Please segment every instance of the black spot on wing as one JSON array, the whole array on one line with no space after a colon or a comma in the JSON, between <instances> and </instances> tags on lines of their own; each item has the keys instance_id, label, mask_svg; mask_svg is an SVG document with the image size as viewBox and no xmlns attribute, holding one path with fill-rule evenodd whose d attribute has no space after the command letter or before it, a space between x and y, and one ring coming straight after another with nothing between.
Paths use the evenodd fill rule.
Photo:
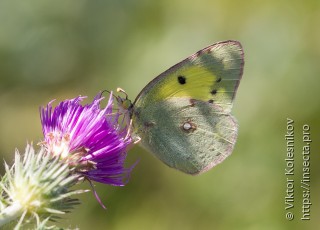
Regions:
<instances>
[{"instance_id":1,"label":"black spot on wing","mask_svg":"<svg viewBox=\"0 0 320 230\"><path fill-rule=\"evenodd\" d=\"M211 105L214 101L215 100L211 99L207 101L209 102L207 103L211 103Z\"/></svg>"},{"instance_id":2,"label":"black spot on wing","mask_svg":"<svg viewBox=\"0 0 320 230\"><path fill-rule=\"evenodd\" d=\"M197 52L196 52L194 56L198 58L201 57L199 58L210 55L211 51L212 52L210 48L206 48L201 50Z\"/></svg>"},{"instance_id":3,"label":"black spot on wing","mask_svg":"<svg viewBox=\"0 0 320 230\"><path fill-rule=\"evenodd\" d=\"M190 106L193 107L195 106L196 100L194 99L190 99L189 102L190 102Z\"/></svg>"},{"instance_id":4,"label":"black spot on wing","mask_svg":"<svg viewBox=\"0 0 320 230\"><path fill-rule=\"evenodd\" d=\"M154 126L156 124L153 122L144 122L144 127L149 128Z\"/></svg>"},{"instance_id":5,"label":"black spot on wing","mask_svg":"<svg viewBox=\"0 0 320 230\"><path fill-rule=\"evenodd\" d=\"M214 88L210 93L213 95L215 95L217 92L216 88L215 90Z\"/></svg>"},{"instance_id":6,"label":"black spot on wing","mask_svg":"<svg viewBox=\"0 0 320 230\"><path fill-rule=\"evenodd\" d=\"M181 76L177 76L179 77L177 78L179 83L182 85L186 83L186 77L179 75Z\"/></svg>"},{"instance_id":7,"label":"black spot on wing","mask_svg":"<svg viewBox=\"0 0 320 230\"><path fill-rule=\"evenodd\" d=\"M220 76L216 81L217 83L222 82L220 81L222 80Z\"/></svg>"},{"instance_id":8,"label":"black spot on wing","mask_svg":"<svg viewBox=\"0 0 320 230\"><path fill-rule=\"evenodd\" d=\"M196 52L195 56L198 57L202 54L202 50L201 50L197 52Z\"/></svg>"}]
</instances>

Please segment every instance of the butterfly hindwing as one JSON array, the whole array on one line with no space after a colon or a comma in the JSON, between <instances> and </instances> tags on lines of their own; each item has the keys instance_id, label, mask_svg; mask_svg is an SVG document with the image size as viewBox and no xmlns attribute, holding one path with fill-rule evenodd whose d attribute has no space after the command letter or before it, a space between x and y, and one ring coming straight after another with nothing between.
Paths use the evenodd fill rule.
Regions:
<instances>
[{"instance_id":1,"label":"butterfly hindwing","mask_svg":"<svg viewBox=\"0 0 320 230\"><path fill-rule=\"evenodd\" d=\"M198 174L208 170L225 159L231 153L235 143L237 135L237 123L233 117L217 105L206 102L195 100L191 100L188 98L168 98L168 99L152 104L142 109L137 111L136 119L134 121L139 128L136 133L141 137L141 142L144 147L169 166L189 174Z\"/></svg>"}]
</instances>

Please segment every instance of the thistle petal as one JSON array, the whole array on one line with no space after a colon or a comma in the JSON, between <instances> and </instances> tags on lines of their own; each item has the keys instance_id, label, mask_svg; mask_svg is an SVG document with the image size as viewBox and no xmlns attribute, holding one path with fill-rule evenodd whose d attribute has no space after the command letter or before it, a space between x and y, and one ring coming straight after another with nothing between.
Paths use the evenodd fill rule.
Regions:
<instances>
[{"instance_id":1,"label":"thistle petal","mask_svg":"<svg viewBox=\"0 0 320 230\"><path fill-rule=\"evenodd\" d=\"M79 169L77 172L80 173L88 179L102 183L118 186L123 186L126 182L133 167L125 168L124 165L127 154L127 149L133 141L128 133L129 126L120 124L120 113L113 113L113 97L111 92L109 99L105 108L101 109L100 105L104 98L99 93L90 104L82 105L80 104L85 97L79 96L73 99L62 101L54 109L52 105L53 101L49 102L47 106L40 109L40 114L44 138L44 144L48 150L54 155L59 157Z\"/></svg>"}]
</instances>

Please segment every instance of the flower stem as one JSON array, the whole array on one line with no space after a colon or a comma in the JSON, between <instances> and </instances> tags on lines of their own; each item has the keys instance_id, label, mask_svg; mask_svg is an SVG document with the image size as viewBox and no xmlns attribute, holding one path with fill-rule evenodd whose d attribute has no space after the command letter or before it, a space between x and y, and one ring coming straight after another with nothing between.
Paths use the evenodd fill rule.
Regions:
<instances>
[{"instance_id":1,"label":"flower stem","mask_svg":"<svg viewBox=\"0 0 320 230\"><path fill-rule=\"evenodd\" d=\"M2 210L0 214L0 227L17 218L21 216L23 212L23 208L21 204L18 202L16 202Z\"/></svg>"}]
</instances>

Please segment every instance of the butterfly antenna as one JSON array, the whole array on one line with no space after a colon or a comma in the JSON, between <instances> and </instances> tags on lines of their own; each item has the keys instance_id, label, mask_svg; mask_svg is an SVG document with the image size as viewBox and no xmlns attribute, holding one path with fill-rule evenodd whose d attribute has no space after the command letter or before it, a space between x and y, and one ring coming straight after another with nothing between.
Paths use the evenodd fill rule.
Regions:
<instances>
[{"instance_id":1,"label":"butterfly antenna","mask_svg":"<svg viewBox=\"0 0 320 230\"><path fill-rule=\"evenodd\" d=\"M103 90L100 95L100 96L104 95L102 94L106 92L112 95L116 100L117 98L117 96L116 96L111 92L107 90Z\"/></svg>"},{"instance_id":2,"label":"butterfly antenna","mask_svg":"<svg viewBox=\"0 0 320 230\"><path fill-rule=\"evenodd\" d=\"M117 92L119 92L123 93L126 97L125 99L127 100L128 99L128 95L127 94L123 89L118 87L117 90Z\"/></svg>"},{"instance_id":3,"label":"butterfly antenna","mask_svg":"<svg viewBox=\"0 0 320 230\"><path fill-rule=\"evenodd\" d=\"M103 90L100 95L101 98L102 94L106 92L112 95L117 102L119 102L119 99L122 99L120 97L115 95L111 92L107 90ZM112 108L112 110L116 111L120 111L119 110L118 108ZM112 115L115 113L111 114Z\"/></svg>"}]
</instances>

